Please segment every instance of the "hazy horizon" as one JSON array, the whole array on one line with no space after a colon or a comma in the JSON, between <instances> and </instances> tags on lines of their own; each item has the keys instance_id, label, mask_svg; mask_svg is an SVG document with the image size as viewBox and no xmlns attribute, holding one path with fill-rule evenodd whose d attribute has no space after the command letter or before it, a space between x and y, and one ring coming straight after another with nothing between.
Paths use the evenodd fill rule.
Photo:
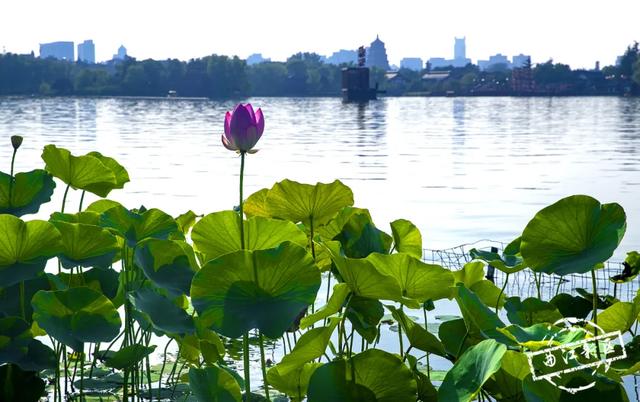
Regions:
<instances>
[{"instance_id":1,"label":"hazy horizon","mask_svg":"<svg viewBox=\"0 0 640 402\"><path fill-rule=\"evenodd\" d=\"M426 61L430 57L452 58L454 37L467 37L467 55L474 63L497 53L512 56L521 53L531 55L534 64L550 59L570 65L574 68L592 68L597 60L603 66L612 64L634 40L640 40L640 30L632 29L640 12L640 2L613 0L604 7L592 0L580 2L580 6L543 0L531 5L517 6L507 0L489 0L482 3L464 0L452 4L411 1L393 5L382 1L354 2L325 1L321 7L303 9L299 2L283 0L271 4L249 0L242 3L242 7L228 3L208 3L198 0L186 0L177 5L167 1L132 1L114 0L106 7L87 6L86 2L72 0L53 2L34 0L0 3L0 14L4 17L0 29L0 50L15 53L39 53L39 44L56 41L73 41L76 45L86 39L92 39L96 46L96 61L109 60L122 43L127 49L128 54L139 59L161 59L174 58L185 60L213 54L246 57L253 53L261 53L265 57L280 61L297 52L306 51L328 56L341 49L354 49L361 45L368 45L378 35L385 42L390 63L398 65L403 57L419 57ZM544 29L535 29L536 24Z\"/></svg>"}]
</instances>

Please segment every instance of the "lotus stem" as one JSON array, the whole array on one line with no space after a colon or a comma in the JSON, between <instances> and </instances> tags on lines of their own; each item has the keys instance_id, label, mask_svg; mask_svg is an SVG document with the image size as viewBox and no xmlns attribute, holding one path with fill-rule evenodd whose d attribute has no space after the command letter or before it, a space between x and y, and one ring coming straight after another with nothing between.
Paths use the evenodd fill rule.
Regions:
<instances>
[{"instance_id":1,"label":"lotus stem","mask_svg":"<svg viewBox=\"0 0 640 402\"><path fill-rule=\"evenodd\" d=\"M495 311L497 315L499 309L500 299L501 298L508 283L509 273L506 273L505 280L500 292L497 298L496 302ZM425 324L426 322L426 314L425 316Z\"/></svg>"},{"instance_id":2,"label":"lotus stem","mask_svg":"<svg viewBox=\"0 0 640 402\"><path fill-rule=\"evenodd\" d=\"M404 358L403 338L402 337L402 326L399 320L398 323L398 337L399 341L400 357L403 358ZM403 314L403 306L401 303L400 310Z\"/></svg>"},{"instance_id":3,"label":"lotus stem","mask_svg":"<svg viewBox=\"0 0 640 402\"><path fill-rule=\"evenodd\" d=\"M244 228L244 221L243 223L244 218L243 207L243 182L245 159L245 152L240 152L241 161L239 181L239 213L240 223L241 249L245 249Z\"/></svg>"},{"instance_id":4,"label":"lotus stem","mask_svg":"<svg viewBox=\"0 0 640 402\"><path fill-rule=\"evenodd\" d=\"M246 152L244 151L240 151L241 162L239 180L239 208L240 230L240 239L241 249L245 250L244 225L243 198L243 186L245 158ZM247 400L249 399L251 387L250 386L249 346L248 331L243 336L243 365L245 381L245 391Z\"/></svg>"},{"instance_id":5,"label":"lotus stem","mask_svg":"<svg viewBox=\"0 0 640 402\"><path fill-rule=\"evenodd\" d=\"M83 203L86 192L84 189L81 194L81 200L80 198L79 208L78 212L82 212Z\"/></svg>"},{"instance_id":6,"label":"lotus stem","mask_svg":"<svg viewBox=\"0 0 640 402\"><path fill-rule=\"evenodd\" d=\"M61 213L64 213L65 210L66 200L70 186L71 185L67 185L64 193L62 202Z\"/></svg>"},{"instance_id":7,"label":"lotus stem","mask_svg":"<svg viewBox=\"0 0 640 402\"><path fill-rule=\"evenodd\" d=\"M259 334L259 342L260 352L261 364L265 394L267 402L270 402L269 389L269 387L267 379L267 375L264 348L263 335L260 331Z\"/></svg>"},{"instance_id":8,"label":"lotus stem","mask_svg":"<svg viewBox=\"0 0 640 402\"><path fill-rule=\"evenodd\" d=\"M540 273L540 278L538 278L538 276L536 272L534 270L534 274L533 272L536 287L537 291L537 295L538 299L541 299L541 294L540 283L542 275L542 273Z\"/></svg>"},{"instance_id":9,"label":"lotus stem","mask_svg":"<svg viewBox=\"0 0 640 402\"><path fill-rule=\"evenodd\" d=\"M314 243L314 231L313 216L311 216L309 217L310 223L310 246L312 254L314 261L316 260L315 246Z\"/></svg>"},{"instance_id":10,"label":"lotus stem","mask_svg":"<svg viewBox=\"0 0 640 402\"><path fill-rule=\"evenodd\" d=\"M429 356L429 352L426 353L427 374L427 377L430 381L430 367ZM426 308L423 307L424 325L426 330L428 331L428 327L427 312Z\"/></svg>"},{"instance_id":11,"label":"lotus stem","mask_svg":"<svg viewBox=\"0 0 640 402\"><path fill-rule=\"evenodd\" d=\"M10 175L9 185L8 204L9 208L11 208L12 204L12 193L14 178L14 164L17 151L17 148L14 148L14 149L11 162Z\"/></svg>"},{"instance_id":12,"label":"lotus stem","mask_svg":"<svg viewBox=\"0 0 640 402\"><path fill-rule=\"evenodd\" d=\"M598 299L597 292L597 283L595 273L595 269L591 269L592 284L592 288L593 292L592 297L593 304L592 305L592 320L595 325L593 329L594 336L598 336L597 325L597 303ZM598 359L600 359L600 353L599 342L596 342L596 348Z\"/></svg>"},{"instance_id":13,"label":"lotus stem","mask_svg":"<svg viewBox=\"0 0 640 402\"><path fill-rule=\"evenodd\" d=\"M554 296L557 296L559 292L561 284L562 284L563 278L564 277L560 276L558 283L556 287L556 291Z\"/></svg>"}]
</instances>

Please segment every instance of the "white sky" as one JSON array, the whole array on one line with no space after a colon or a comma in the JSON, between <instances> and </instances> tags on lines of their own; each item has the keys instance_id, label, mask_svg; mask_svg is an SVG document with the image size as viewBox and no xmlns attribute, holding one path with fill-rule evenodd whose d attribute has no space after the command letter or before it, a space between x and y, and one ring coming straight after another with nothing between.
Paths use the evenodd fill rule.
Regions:
<instances>
[{"instance_id":1,"label":"white sky","mask_svg":"<svg viewBox=\"0 0 640 402\"><path fill-rule=\"evenodd\" d=\"M39 52L39 43L68 40L78 43L85 39L93 39L96 46L96 56L99 61L110 59L120 44L124 44L130 55L139 59L192 58L215 53L245 57L255 52L279 61L298 51L314 51L327 56L340 48L354 49L361 45L368 45L378 33L386 44L390 62L396 65L402 57L452 57L454 36L467 36L467 56L475 62L497 52L510 56L520 53L531 54L534 63L552 59L578 67L592 67L597 59L604 65L612 64L633 40L640 40L640 0L483 0L455 0L370 1L327 0L311 2L287 0L227 2L211 0L181 0L177 1L123 0L98 1L86 0L0 0L0 50L18 53Z\"/></svg>"}]
</instances>

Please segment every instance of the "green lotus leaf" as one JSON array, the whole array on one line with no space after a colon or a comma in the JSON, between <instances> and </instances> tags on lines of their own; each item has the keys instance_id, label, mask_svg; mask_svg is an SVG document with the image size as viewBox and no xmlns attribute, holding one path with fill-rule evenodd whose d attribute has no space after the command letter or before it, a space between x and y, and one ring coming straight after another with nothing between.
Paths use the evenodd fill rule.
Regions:
<instances>
[{"instance_id":1,"label":"green lotus leaf","mask_svg":"<svg viewBox=\"0 0 640 402\"><path fill-rule=\"evenodd\" d=\"M180 231L185 235L189 234L188 233L195 224L198 216L191 209L175 218L177 224Z\"/></svg>"},{"instance_id":2,"label":"green lotus leaf","mask_svg":"<svg viewBox=\"0 0 640 402\"><path fill-rule=\"evenodd\" d=\"M81 351L83 342L109 342L118 335L121 324L120 316L111 301L101 294L87 287L78 287L59 291L40 291L35 294L31 302L34 311L33 316L39 327L43 329L52 337L77 351Z\"/></svg>"},{"instance_id":3,"label":"green lotus leaf","mask_svg":"<svg viewBox=\"0 0 640 402\"><path fill-rule=\"evenodd\" d=\"M640 254L636 250L631 252L627 253L627 257L623 263L623 271L621 274L617 275L611 277L610 280L615 283L624 283L632 281L640 272Z\"/></svg>"},{"instance_id":4,"label":"green lotus leaf","mask_svg":"<svg viewBox=\"0 0 640 402\"><path fill-rule=\"evenodd\" d=\"M191 368L188 375L190 388L198 402L241 402L242 398L240 386L231 374L217 366L212 366L204 368Z\"/></svg>"},{"instance_id":5,"label":"green lotus leaf","mask_svg":"<svg viewBox=\"0 0 640 402\"><path fill-rule=\"evenodd\" d=\"M521 252L526 264L534 271L564 275L575 273L579 274L588 272L611 257L624 235L626 228L626 216L623 208L616 203L600 204L596 199L583 195L575 195L563 199L539 211L527 225L522 235Z\"/></svg>"},{"instance_id":6,"label":"green lotus leaf","mask_svg":"<svg viewBox=\"0 0 640 402\"><path fill-rule=\"evenodd\" d=\"M485 337L477 332L473 333L468 331L466 322L461 318L448 320L439 325L438 331L438 335L448 354L452 356L457 357L463 353L467 349L483 340Z\"/></svg>"},{"instance_id":7,"label":"green lotus leaf","mask_svg":"<svg viewBox=\"0 0 640 402\"><path fill-rule=\"evenodd\" d=\"M416 357L410 354L406 354L406 359L408 363L417 385L417 392L419 401L437 401L437 391L431 382L430 378L422 372L418 366L418 361Z\"/></svg>"},{"instance_id":8,"label":"green lotus leaf","mask_svg":"<svg viewBox=\"0 0 640 402\"><path fill-rule=\"evenodd\" d=\"M22 317L22 310L24 307L24 319L31 324L32 320L32 308L29 302L37 291L42 290L50 290L51 286L45 274L41 274L34 278L23 282L24 292L24 304L21 306L20 288L20 284L17 283L5 288L0 289L0 316L11 316Z\"/></svg>"},{"instance_id":9,"label":"green lotus leaf","mask_svg":"<svg viewBox=\"0 0 640 402\"><path fill-rule=\"evenodd\" d=\"M334 285L332 294L326 305L312 314L303 317L300 322L300 328L304 329L312 325L317 322L335 314L342 308L347 297L350 291L349 286L345 283L338 283Z\"/></svg>"},{"instance_id":10,"label":"green lotus leaf","mask_svg":"<svg viewBox=\"0 0 640 402\"><path fill-rule=\"evenodd\" d=\"M596 294L596 307L599 309L605 309L620 301L616 298L610 295L606 295ZM586 290L582 288L576 288L575 290L578 295L588 302L593 306L593 297L594 299L593 293Z\"/></svg>"},{"instance_id":11,"label":"green lotus leaf","mask_svg":"<svg viewBox=\"0 0 640 402\"><path fill-rule=\"evenodd\" d=\"M454 277L451 271L445 269L438 265L432 264L427 264L407 254L401 253L389 255L374 253L369 255L366 259L372 263L376 268L379 271L395 278L399 285L403 296L412 299L416 300L421 303L427 300L437 300L451 297L451 288L454 284Z\"/></svg>"},{"instance_id":12,"label":"green lotus leaf","mask_svg":"<svg viewBox=\"0 0 640 402\"><path fill-rule=\"evenodd\" d=\"M134 344L122 348L106 359L105 364L108 367L121 370L132 367L133 366L148 356L156 349L156 345L146 346L138 344Z\"/></svg>"},{"instance_id":13,"label":"green lotus leaf","mask_svg":"<svg viewBox=\"0 0 640 402\"><path fill-rule=\"evenodd\" d=\"M112 263L116 255L119 251L118 243L115 236L107 230L101 227L88 224L78 223L70 223L56 220L52 220L53 225L57 228L61 235L62 253L58 256L63 267L69 269L79 266L88 267L109 267Z\"/></svg>"},{"instance_id":14,"label":"green lotus leaf","mask_svg":"<svg viewBox=\"0 0 640 402\"><path fill-rule=\"evenodd\" d=\"M550 401L575 402L595 402L604 401L629 402L628 396L624 388L624 385L599 373L594 373L590 370L579 370L554 377L553 383L543 380L534 381L531 374L524 378L523 383L523 391L526 402L546 402ZM561 386L565 388L577 388L586 386L594 382L594 386L575 393L570 393L559 388Z\"/></svg>"},{"instance_id":15,"label":"green lotus leaf","mask_svg":"<svg viewBox=\"0 0 640 402\"><path fill-rule=\"evenodd\" d=\"M194 323L192 317L168 298L164 296L150 286L145 286L134 291L129 294L129 300L132 302L136 309L148 315L152 324L156 329L167 333L178 334L191 333L195 331Z\"/></svg>"},{"instance_id":16,"label":"green lotus leaf","mask_svg":"<svg viewBox=\"0 0 640 402\"><path fill-rule=\"evenodd\" d=\"M520 345L530 350L537 350L552 346L556 346L581 340L585 338L585 332L581 331L563 331L562 328L544 323L540 323L527 327L522 327L518 325L510 325L504 328L498 328L497 330L516 342Z\"/></svg>"},{"instance_id":17,"label":"green lotus leaf","mask_svg":"<svg viewBox=\"0 0 640 402\"><path fill-rule=\"evenodd\" d=\"M295 223L302 222L307 226L311 221L316 228L327 223L344 207L353 205L353 195L352 190L338 180L328 184L318 183L316 185L304 184L286 179L274 185L268 192L265 203L268 212L271 216L291 221Z\"/></svg>"},{"instance_id":18,"label":"green lotus leaf","mask_svg":"<svg viewBox=\"0 0 640 402\"><path fill-rule=\"evenodd\" d=\"M0 214L10 214L19 217L28 214L33 214L38 212L42 204L49 202L56 186L52 176L43 170L39 169L28 172L16 173L13 184L11 187L11 200L9 200L9 191L11 180L11 176L0 171Z\"/></svg>"},{"instance_id":19,"label":"green lotus leaf","mask_svg":"<svg viewBox=\"0 0 640 402\"><path fill-rule=\"evenodd\" d=\"M271 367L267 373L267 379L270 386L287 395L291 398L291 402L302 402L306 396L310 378L318 367L322 366L322 363L307 363L286 374L282 374L278 366Z\"/></svg>"},{"instance_id":20,"label":"green lotus leaf","mask_svg":"<svg viewBox=\"0 0 640 402\"><path fill-rule=\"evenodd\" d=\"M353 294L366 298L381 300L388 300L402 302L411 304L412 301L403 297L401 289L397 279L385 272L380 271L374 266L372 262L366 259L359 259L344 257L340 256L340 249L337 242L327 242L325 245L331 254L331 257L343 281L348 284L350 289Z\"/></svg>"},{"instance_id":21,"label":"green lotus leaf","mask_svg":"<svg viewBox=\"0 0 640 402\"><path fill-rule=\"evenodd\" d=\"M86 190L96 194L106 191L107 193L114 189L122 189L126 183L130 181L130 179L127 170L114 159L110 157L105 156L98 152L91 152L86 155L97 158L99 160L114 173L115 179L115 184L109 188L99 183L94 185L89 186Z\"/></svg>"},{"instance_id":22,"label":"green lotus leaf","mask_svg":"<svg viewBox=\"0 0 640 402\"><path fill-rule=\"evenodd\" d=\"M207 365L211 365L222 360L226 354L225 346L218 334L208 328L204 328L199 317L194 317L196 333L182 336L174 337L180 346L181 350L181 356L191 363L198 365L201 363L201 355Z\"/></svg>"},{"instance_id":23,"label":"green lotus leaf","mask_svg":"<svg viewBox=\"0 0 640 402\"><path fill-rule=\"evenodd\" d=\"M456 362L453 367L446 375L438 391L438 400L467 402L472 401L479 392L484 383L495 373L501 368L501 361L507 349L506 346L502 345L491 339L487 339L465 351Z\"/></svg>"},{"instance_id":24,"label":"green lotus leaf","mask_svg":"<svg viewBox=\"0 0 640 402\"><path fill-rule=\"evenodd\" d=\"M244 201L243 206L243 211L246 217L260 216L261 217L270 218L272 217L268 211L266 206L266 202L267 196L269 189L264 188L252 194Z\"/></svg>"},{"instance_id":25,"label":"green lotus leaf","mask_svg":"<svg viewBox=\"0 0 640 402\"><path fill-rule=\"evenodd\" d=\"M316 233L321 236L321 238L327 241L329 240L333 240L343 231L344 227L351 219L355 215L364 215L366 221L372 222L372 219L368 210L364 209L347 206L342 208L335 217L326 224L321 226L316 229Z\"/></svg>"},{"instance_id":26,"label":"green lotus leaf","mask_svg":"<svg viewBox=\"0 0 640 402\"><path fill-rule=\"evenodd\" d=\"M624 345L624 349L627 356L625 359L618 360L613 362L612 367L622 375L637 374L640 370L640 336L634 336L629 342ZM617 352L621 351L619 345L613 348Z\"/></svg>"},{"instance_id":27,"label":"green lotus leaf","mask_svg":"<svg viewBox=\"0 0 640 402\"><path fill-rule=\"evenodd\" d=\"M522 301L517 297L511 297L506 300L504 307L507 312L507 316L510 322L514 324L526 327L539 323L553 323L564 317L562 315L554 305L549 302L543 301L536 298L528 298Z\"/></svg>"},{"instance_id":28,"label":"green lotus leaf","mask_svg":"<svg viewBox=\"0 0 640 402\"><path fill-rule=\"evenodd\" d=\"M280 363L277 365L279 375L284 376L301 367L306 363L310 362L324 355L332 335L336 327L340 321L339 317L330 318L327 326L319 327L310 330L306 332L299 338L291 352L283 357Z\"/></svg>"},{"instance_id":29,"label":"green lotus leaf","mask_svg":"<svg viewBox=\"0 0 640 402\"><path fill-rule=\"evenodd\" d=\"M222 255L242 249L240 242L240 222L239 215L233 211L222 211L207 215L194 226L191 236L196 250L204 255L204 261L212 260ZM261 217L248 218L244 225L245 250L261 250L273 248L286 240L305 247L308 242L306 235L297 226L290 222Z\"/></svg>"},{"instance_id":30,"label":"green lotus leaf","mask_svg":"<svg viewBox=\"0 0 640 402\"><path fill-rule=\"evenodd\" d=\"M370 349L347 360L337 360L326 364L316 369L310 380L308 390L308 402L325 402L330 401L353 402L415 402L417 393L416 382L411 372L397 356L377 349Z\"/></svg>"},{"instance_id":31,"label":"green lotus leaf","mask_svg":"<svg viewBox=\"0 0 640 402\"><path fill-rule=\"evenodd\" d=\"M520 252L521 237L519 237L512 241L504 250L501 254L489 251L473 249L470 250L470 254L472 258L481 260L501 271L509 274L518 272L526 268L526 266Z\"/></svg>"},{"instance_id":32,"label":"green lotus leaf","mask_svg":"<svg viewBox=\"0 0 640 402\"><path fill-rule=\"evenodd\" d=\"M403 219L399 219L390 223L391 226L394 245L396 251L406 253L415 257L421 259L423 254L422 245L422 237L418 228L410 221Z\"/></svg>"},{"instance_id":33,"label":"green lotus leaf","mask_svg":"<svg viewBox=\"0 0 640 402\"><path fill-rule=\"evenodd\" d=\"M99 226L100 222L100 213L92 211L84 211L73 214L56 212L51 214L49 221L52 222L57 221L74 224L84 224L88 225Z\"/></svg>"},{"instance_id":34,"label":"green lotus leaf","mask_svg":"<svg viewBox=\"0 0 640 402\"><path fill-rule=\"evenodd\" d=\"M135 261L138 266L141 267L147 278L159 287L165 289L171 294L175 296L182 294L189 295L191 283L194 275L198 268L194 253L190 246L186 243L182 241L149 239L141 243L135 250Z\"/></svg>"},{"instance_id":35,"label":"green lotus leaf","mask_svg":"<svg viewBox=\"0 0 640 402\"><path fill-rule=\"evenodd\" d=\"M366 257L372 253L388 254L393 240L392 237L377 228L372 221L367 211L366 213L360 213L352 215L350 219L344 225L341 232L333 238L341 242L345 255L351 258L362 258Z\"/></svg>"},{"instance_id":36,"label":"green lotus leaf","mask_svg":"<svg viewBox=\"0 0 640 402\"><path fill-rule=\"evenodd\" d=\"M34 278L44 270L47 260L59 253L61 249L59 232L51 223L38 220L25 222L12 215L2 214L0 218L0 287L7 287L19 282Z\"/></svg>"},{"instance_id":37,"label":"green lotus leaf","mask_svg":"<svg viewBox=\"0 0 640 402\"><path fill-rule=\"evenodd\" d=\"M76 273L72 274L62 272L56 275L46 274L55 290L63 290L74 287L85 286L103 294L113 302L118 293L119 281L119 273L112 268L106 269L98 268L94 268L82 272L81 274Z\"/></svg>"},{"instance_id":38,"label":"green lotus leaf","mask_svg":"<svg viewBox=\"0 0 640 402\"><path fill-rule=\"evenodd\" d=\"M507 350L503 356L501 363L501 368L483 385L483 389L498 400L503 401L524 401L522 386L522 380L531 373L526 354L510 350Z\"/></svg>"},{"instance_id":39,"label":"green lotus leaf","mask_svg":"<svg viewBox=\"0 0 640 402\"><path fill-rule=\"evenodd\" d=\"M351 294L352 295L345 313L352 326L360 336L361 336L370 344L374 342L378 335L378 326L384 315L384 309L382 303L377 300L363 297Z\"/></svg>"},{"instance_id":40,"label":"green lotus leaf","mask_svg":"<svg viewBox=\"0 0 640 402\"><path fill-rule=\"evenodd\" d=\"M99 215L114 207L122 207L122 205L115 201L107 199L99 199L90 204L86 209L85 212L90 212L99 214Z\"/></svg>"},{"instance_id":41,"label":"green lotus leaf","mask_svg":"<svg viewBox=\"0 0 640 402\"><path fill-rule=\"evenodd\" d=\"M574 296L564 293L560 293L553 297L549 302L556 307L563 317L571 317L581 319L586 318L592 310L592 302L589 301L579 296Z\"/></svg>"},{"instance_id":42,"label":"green lotus leaf","mask_svg":"<svg viewBox=\"0 0 640 402\"><path fill-rule=\"evenodd\" d=\"M12 364L0 365L0 401L38 402L45 393L45 382L41 379L35 371L23 371L17 366Z\"/></svg>"},{"instance_id":43,"label":"green lotus leaf","mask_svg":"<svg viewBox=\"0 0 640 402\"><path fill-rule=\"evenodd\" d=\"M445 357L446 355L444 345L432 334L426 329L409 318L403 311L392 306L386 306L391 312L394 318L402 328L404 333L409 341L410 345L415 348L423 351Z\"/></svg>"},{"instance_id":44,"label":"green lotus leaf","mask_svg":"<svg viewBox=\"0 0 640 402\"><path fill-rule=\"evenodd\" d=\"M503 328L506 326L495 313L481 301L477 295L462 285L458 283L456 298L465 322L469 333L477 336L481 335L486 338L490 338L514 346L516 344L503 334L497 331L498 328Z\"/></svg>"},{"instance_id":45,"label":"green lotus leaf","mask_svg":"<svg viewBox=\"0 0 640 402\"><path fill-rule=\"evenodd\" d=\"M90 155L78 156L74 156L68 150L51 145L45 145L42 155L42 159L46 162L45 170L65 183L75 189L77 189L89 191L101 197L106 197L108 194L117 184L116 176L112 169L105 165L99 158Z\"/></svg>"},{"instance_id":46,"label":"green lotus leaf","mask_svg":"<svg viewBox=\"0 0 640 402\"><path fill-rule=\"evenodd\" d=\"M27 347L27 353L13 363L18 366L23 370L30 371L39 371L47 369L53 369L58 365L58 361L54 352L50 347L45 345L37 339L31 339Z\"/></svg>"},{"instance_id":47,"label":"green lotus leaf","mask_svg":"<svg viewBox=\"0 0 640 402\"><path fill-rule=\"evenodd\" d=\"M477 261L472 261L464 265L462 269L456 271L452 271L454 278L455 284L461 283L467 288L471 288L475 284L485 279L484 263Z\"/></svg>"},{"instance_id":48,"label":"green lotus leaf","mask_svg":"<svg viewBox=\"0 0 640 402\"><path fill-rule=\"evenodd\" d=\"M27 353L29 344L33 337L31 331L31 325L24 320L18 317L7 317L5 318L0 318L0 364L9 363L14 363L24 357Z\"/></svg>"},{"instance_id":49,"label":"green lotus leaf","mask_svg":"<svg viewBox=\"0 0 640 402\"><path fill-rule=\"evenodd\" d=\"M638 317L639 312L637 307L634 303L626 302L619 302L614 304L598 314L597 320L597 324L603 329L605 333L610 333L618 330L624 333L632 327Z\"/></svg>"},{"instance_id":50,"label":"green lotus leaf","mask_svg":"<svg viewBox=\"0 0 640 402\"><path fill-rule=\"evenodd\" d=\"M485 305L492 307L498 306L498 308L502 308L506 300L506 295L492 282L488 280L484 280L477 282L470 287L470 290L474 292Z\"/></svg>"},{"instance_id":51,"label":"green lotus leaf","mask_svg":"<svg viewBox=\"0 0 640 402\"><path fill-rule=\"evenodd\" d=\"M102 213L100 220L101 226L112 230L125 239L128 246L132 248L136 246L139 242L148 238L161 239L167 239L172 234L179 232L179 229L174 219L169 215L158 209L150 209L140 213L128 210L121 206L115 206Z\"/></svg>"},{"instance_id":52,"label":"green lotus leaf","mask_svg":"<svg viewBox=\"0 0 640 402\"><path fill-rule=\"evenodd\" d=\"M251 329L257 328L269 338L279 338L291 325L299 314L314 301L321 282L320 272L314 264L311 256L301 247L288 241L273 249L250 251L242 250L227 254L210 261L195 274L191 287L192 303L201 318L215 331L225 336L237 338Z\"/></svg>"}]
</instances>

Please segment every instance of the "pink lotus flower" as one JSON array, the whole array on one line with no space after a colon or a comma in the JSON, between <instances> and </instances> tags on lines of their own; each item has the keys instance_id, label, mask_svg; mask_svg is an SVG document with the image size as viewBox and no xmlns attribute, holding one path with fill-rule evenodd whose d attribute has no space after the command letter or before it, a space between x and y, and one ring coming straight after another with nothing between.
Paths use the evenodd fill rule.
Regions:
<instances>
[{"instance_id":1,"label":"pink lotus flower","mask_svg":"<svg viewBox=\"0 0 640 402\"><path fill-rule=\"evenodd\" d=\"M249 104L244 105L238 104L232 112L227 112L225 117L224 130L222 137L222 143L227 149L241 153L254 153L258 151L252 149L261 137L264 130L264 117L260 108L254 113L253 107Z\"/></svg>"}]
</instances>

